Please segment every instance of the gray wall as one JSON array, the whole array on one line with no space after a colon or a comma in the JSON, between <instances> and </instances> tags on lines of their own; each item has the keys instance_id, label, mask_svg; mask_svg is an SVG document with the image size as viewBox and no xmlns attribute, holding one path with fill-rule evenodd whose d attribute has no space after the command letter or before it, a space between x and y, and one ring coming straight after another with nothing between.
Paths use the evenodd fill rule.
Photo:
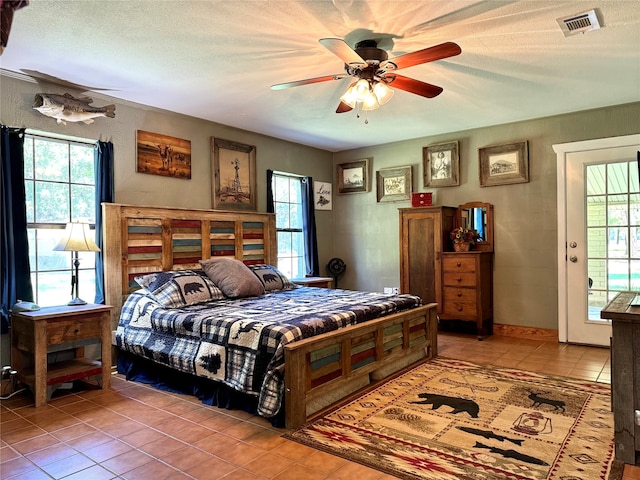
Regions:
<instances>
[{"instance_id":1,"label":"gray wall","mask_svg":"<svg viewBox=\"0 0 640 480\"><path fill-rule=\"evenodd\" d=\"M335 219L334 252L347 263L347 270L340 286L365 290L381 290L386 286L399 286L399 241L398 208L410 206L410 202L376 203L375 172L382 168L413 165L413 191L432 191L435 205L455 206L470 201L482 201L495 204L494 323L501 324L557 329L557 276L556 253L557 229L556 155L552 148L552 144L640 133L640 102L625 105L447 134L373 147L340 152L334 155L334 164L372 157L372 187L370 192L334 196L334 207L339 214ZM528 139L530 183L486 187L479 187L478 147L515 142ZM423 187L422 150L424 146L455 140L460 141L460 186L429 189Z\"/></svg>"},{"instance_id":2,"label":"gray wall","mask_svg":"<svg viewBox=\"0 0 640 480\"><path fill-rule=\"evenodd\" d=\"M305 175L333 184L333 211L316 211L321 267L333 256L343 258L349 268L339 282L339 287L376 291L399 284L399 246L398 207L408 207L410 202L376 203L375 172L382 168L413 165L413 191L434 191L434 204L455 206L468 201L485 201L495 204L495 236L494 307L495 323L557 329L556 204L556 159L552 144L636 133L640 132L640 103L631 104L479 129L471 130L336 153L329 152L182 115L94 95L95 105L117 103L116 119L97 119L93 125L76 124L60 125L32 109L34 94L44 90L36 84L4 76L0 80L1 124L91 139L111 140L114 144L116 202L123 203L200 208L211 208L211 173L210 140L214 136L257 146L258 210L265 211L265 177L267 168ZM192 140L192 180L185 180L135 173L135 136L138 129ZM480 188L478 178L478 147L520 141L529 141L530 183ZM422 148L428 144L460 140L460 186L428 190L422 186ZM335 179L335 164L371 157L371 190L366 193L338 195ZM63 93L53 88L45 91Z\"/></svg>"},{"instance_id":3,"label":"gray wall","mask_svg":"<svg viewBox=\"0 0 640 480\"><path fill-rule=\"evenodd\" d=\"M171 112L125 102L98 94L91 93L95 107L116 102L116 115L115 119L97 118L93 124L69 123L65 126L56 124L56 120L41 114L32 108L35 93L42 92L42 87L37 84L0 75L1 123L13 127L25 127L39 131L93 140L111 140L114 145L115 167L115 201L119 203L194 208L212 208L211 182L211 138L216 137L256 146L257 158L257 194L259 211L266 211L266 172L268 168L312 177L316 180L328 182L332 180L332 154L326 151L218 124ZM191 141L192 157L192 178L187 180L140 173L136 172L136 130L141 130L169 135ZM316 220L319 233L320 260L325 263L332 255L331 235L334 211L318 211ZM58 87L53 87L43 90L50 93L65 93Z\"/></svg>"},{"instance_id":4,"label":"gray wall","mask_svg":"<svg viewBox=\"0 0 640 480\"><path fill-rule=\"evenodd\" d=\"M211 157L210 152L211 136L256 146L257 158L257 179L258 211L266 211L266 172L268 168L312 177L318 181L331 182L333 177L332 153L326 151L249 132L179 114L121 101L103 95L90 93L97 107L116 102L116 115L115 119L97 118L93 124L69 123L65 126L57 124L55 119L44 116L32 108L35 92L64 93L58 86L44 89L37 84L0 75L0 124L15 127L25 127L33 130L91 140L111 140L114 145L115 167L115 201L121 203L207 209L212 207L211 182ZM191 141L192 157L192 179L185 180L154 175L136 173L136 130L142 130L169 135ZM324 265L333 255L333 211L316 211L320 264ZM3 335L1 340L0 357L2 366L9 363L9 335Z\"/></svg>"}]
</instances>

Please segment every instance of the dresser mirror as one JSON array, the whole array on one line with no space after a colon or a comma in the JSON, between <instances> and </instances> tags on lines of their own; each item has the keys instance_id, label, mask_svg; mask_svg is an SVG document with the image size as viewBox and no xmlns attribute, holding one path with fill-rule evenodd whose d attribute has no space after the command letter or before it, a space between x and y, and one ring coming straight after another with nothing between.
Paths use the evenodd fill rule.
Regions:
<instances>
[{"instance_id":1,"label":"dresser mirror","mask_svg":"<svg viewBox=\"0 0 640 480\"><path fill-rule=\"evenodd\" d=\"M493 205L485 202L469 202L458 206L456 217L456 226L459 226L477 230L481 237L476 243L473 249L479 251L484 251L493 252Z\"/></svg>"}]
</instances>

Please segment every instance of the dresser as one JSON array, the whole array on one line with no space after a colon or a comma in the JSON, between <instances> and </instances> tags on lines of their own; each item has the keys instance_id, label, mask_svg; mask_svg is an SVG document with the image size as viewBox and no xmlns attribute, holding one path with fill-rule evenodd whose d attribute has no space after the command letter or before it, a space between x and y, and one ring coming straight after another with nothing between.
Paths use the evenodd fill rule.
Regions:
<instances>
[{"instance_id":1,"label":"dresser","mask_svg":"<svg viewBox=\"0 0 640 480\"><path fill-rule=\"evenodd\" d=\"M473 251L466 252L442 252L442 307L439 316L441 320L456 320L472 322L476 324L478 338L481 339L492 334L493 304L493 282L492 278L493 266L493 252Z\"/></svg>"}]
</instances>

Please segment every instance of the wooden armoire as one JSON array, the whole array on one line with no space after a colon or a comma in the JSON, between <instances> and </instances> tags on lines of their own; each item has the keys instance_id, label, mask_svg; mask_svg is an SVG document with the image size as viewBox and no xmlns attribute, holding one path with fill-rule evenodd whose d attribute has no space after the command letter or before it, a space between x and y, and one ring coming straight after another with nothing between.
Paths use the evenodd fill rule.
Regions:
<instances>
[{"instance_id":1,"label":"wooden armoire","mask_svg":"<svg viewBox=\"0 0 640 480\"><path fill-rule=\"evenodd\" d=\"M402 292L420 296L425 304L436 302L439 319L449 321L473 322L479 339L492 333L493 321L493 206L485 203L472 202L457 207L421 207L400 209L400 275ZM457 226L478 228L484 236L469 252L454 252L449 234ZM480 222L477 226L473 224L474 220Z\"/></svg>"},{"instance_id":2,"label":"wooden armoire","mask_svg":"<svg viewBox=\"0 0 640 480\"><path fill-rule=\"evenodd\" d=\"M443 251L452 249L449 238L449 233L454 227L457 209L453 207L441 206L403 208L399 209L400 215L400 270L401 292L420 296L424 304L433 303L438 303L437 311L439 315L442 310L442 271L441 264Z\"/></svg>"}]
</instances>

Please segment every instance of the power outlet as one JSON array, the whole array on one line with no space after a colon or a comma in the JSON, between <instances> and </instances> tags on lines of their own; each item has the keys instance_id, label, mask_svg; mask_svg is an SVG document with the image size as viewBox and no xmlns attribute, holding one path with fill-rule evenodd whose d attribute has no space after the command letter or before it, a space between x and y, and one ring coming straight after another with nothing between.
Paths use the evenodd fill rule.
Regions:
<instances>
[{"instance_id":1,"label":"power outlet","mask_svg":"<svg viewBox=\"0 0 640 480\"><path fill-rule=\"evenodd\" d=\"M395 294L399 294L399 289L398 287L394 287L393 286L392 291L391 293Z\"/></svg>"}]
</instances>

